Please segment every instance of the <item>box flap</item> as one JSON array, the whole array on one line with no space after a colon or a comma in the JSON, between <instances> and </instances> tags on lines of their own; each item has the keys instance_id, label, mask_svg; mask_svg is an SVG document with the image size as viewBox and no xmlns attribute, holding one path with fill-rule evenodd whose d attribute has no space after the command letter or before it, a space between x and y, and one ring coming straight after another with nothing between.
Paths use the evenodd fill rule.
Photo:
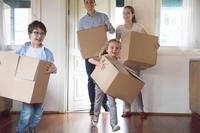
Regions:
<instances>
[{"instance_id":1,"label":"box flap","mask_svg":"<svg viewBox=\"0 0 200 133\"><path fill-rule=\"evenodd\" d=\"M131 104L136 97L137 97L139 92L140 92L144 85L144 82L140 80L139 80L133 76L128 76L121 73L120 73L116 79L115 77L115 82L114 80L110 88L111 88L113 89L108 89L106 93L114 97L116 97Z\"/></svg>"},{"instance_id":2,"label":"box flap","mask_svg":"<svg viewBox=\"0 0 200 133\"><path fill-rule=\"evenodd\" d=\"M31 101L32 94L34 87L35 82L34 81L30 81L18 79L16 79L13 77L8 77L10 78L5 78L3 81L5 82L1 85L0 90L0 96L1 96L12 99L23 102L30 103Z\"/></svg>"},{"instance_id":3,"label":"box flap","mask_svg":"<svg viewBox=\"0 0 200 133\"><path fill-rule=\"evenodd\" d=\"M110 58L112 57L104 56L104 58L106 58L110 63L111 61L112 65L113 65L117 68L116 69L125 74L128 75L128 71L125 69L124 65L119 62L118 60L114 59Z\"/></svg>"},{"instance_id":4,"label":"box flap","mask_svg":"<svg viewBox=\"0 0 200 133\"><path fill-rule=\"evenodd\" d=\"M16 78L21 79L33 81L35 80L35 76L37 72L38 67L40 60L35 58L24 56L20 56L20 58L16 73Z\"/></svg>"},{"instance_id":5,"label":"box flap","mask_svg":"<svg viewBox=\"0 0 200 133\"><path fill-rule=\"evenodd\" d=\"M94 80L97 84L104 92L105 93L111 96L119 98L128 102L131 103L138 94L141 89L144 85L144 82L133 76L124 68L124 66L114 59L107 57L102 57L102 59L106 65L106 67L102 70L98 67L97 66L91 75Z\"/></svg>"},{"instance_id":6,"label":"box flap","mask_svg":"<svg viewBox=\"0 0 200 133\"><path fill-rule=\"evenodd\" d=\"M142 79L138 76L136 74L134 70L124 65L124 66L131 76L133 76L138 79L142 81Z\"/></svg>"},{"instance_id":7,"label":"box flap","mask_svg":"<svg viewBox=\"0 0 200 133\"><path fill-rule=\"evenodd\" d=\"M0 73L3 79L5 75L10 76L14 76L17 68L17 66L19 59L19 55L14 53L2 51L0 53Z\"/></svg>"},{"instance_id":8,"label":"box flap","mask_svg":"<svg viewBox=\"0 0 200 133\"><path fill-rule=\"evenodd\" d=\"M50 62L42 61L40 61L38 68L38 69L35 80L36 84L35 82L35 89L32 96L32 103L37 103L43 101L46 94L48 83L50 75L49 73L46 73L46 66L50 64Z\"/></svg>"},{"instance_id":9,"label":"box flap","mask_svg":"<svg viewBox=\"0 0 200 133\"><path fill-rule=\"evenodd\" d=\"M114 81L114 79L118 73L118 71L114 65L113 67L113 64L108 61L110 60L106 59L108 58L102 57L101 61L104 60L103 62L105 63L105 68L101 69L100 67L95 67L94 71L92 72L91 76L98 86L101 86L101 88L104 92L106 89L107 87L108 89L111 83L113 79Z\"/></svg>"}]
</instances>

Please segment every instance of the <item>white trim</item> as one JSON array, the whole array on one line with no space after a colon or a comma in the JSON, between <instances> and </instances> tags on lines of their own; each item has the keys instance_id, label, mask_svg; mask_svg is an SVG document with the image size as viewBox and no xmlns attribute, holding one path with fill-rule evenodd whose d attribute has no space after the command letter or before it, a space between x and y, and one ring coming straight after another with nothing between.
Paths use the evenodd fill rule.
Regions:
<instances>
[{"instance_id":1,"label":"white trim","mask_svg":"<svg viewBox=\"0 0 200 133\"><path fill-rule=\"evenodd\" d=\"M65 71L64 76L64 90L63 94L64 98L62 99L64 103L63 104L63 108L59 108L61 109L58 111L62 112L66 112L68 111L69 101L68 96L69 98L69 66L68 68L69 64L69 42L70 44L69 39L69 33L68 31L70 22L69 15L70 4L70 0L66 0L66 1L63 0L62 3L63 1L63 5L65 5L65 15L64 19L66 29L65 27L65 38L66 36L65 43L66 44L65 47L66 45L65 49L66 53L65 51L65 61L66 59L64 66Z\"/></svg>"},{"instance_id":2,"label":"white trim","mask_svg":"<svg viewBox=\"0 0 200 133\"><path fill-rule=\"evenodd\" d=\"M161 0L155 0L155 24L156 22L155 26L156 30L155 28L155 33L156 35L160 35L160 12L161 4Z\"/></svg>"},{"instance_id":3,"label":"white trim","mask_svg":"<svg viewBox=\"0 0 200 133\"><path fill-rule=\"evenodd\" d=\"M124 6L131 5L133 5L133 1L135 0L124 0Z\"/></svg>"},{"instance_id":4,"label":"white trim","mask_svg":"<svg viewBox=\"0 0 200 133\"><path fill-rule=\"evenodd\" d=\"M42 15L41 11L41 7L42 5L41 4L41 0L31 0L31 6L32 20L41 20L41 13Z\"/></svg>"},{"instance_id":5,"label":"white trim","mask_svg":"<svg viewBox=\"0 0 200 133\"><path fill-rule=\"evenodd\" d=\"M173 46L161 46L158 50L158 56L189 56L187 55L194 56L200 56L200 49L185 50L180 48L181 47Z\"/></svg>"},{"instance_id":6,"label":"white trim","mask_svg":"<svg viewBox=\"0 0 200 133\"><path fill-rule=\"evenodd\" d=\"M60 60L57 62L60 62L60 73L61 78L59 82L60 85L61 83L59 94L60 95L59 100L59 107L58 111L61 113L64 113L68 111L68 78L69 80L68 72L69 52L69 44L68 40L69 40L68 34L68 30L69 26L68 25L69 23L68 8L69 1L63 0L56 1L59 2L59 8L57 9L60 9L58 13L59 15L59 21L58 19L59 24L58 28L60 32L60 39L61 37L60 44L63 44L59 47L62 48L58 51L62 53L60 56L63 56L56 60Z\"/></svg>"}]
</instances>

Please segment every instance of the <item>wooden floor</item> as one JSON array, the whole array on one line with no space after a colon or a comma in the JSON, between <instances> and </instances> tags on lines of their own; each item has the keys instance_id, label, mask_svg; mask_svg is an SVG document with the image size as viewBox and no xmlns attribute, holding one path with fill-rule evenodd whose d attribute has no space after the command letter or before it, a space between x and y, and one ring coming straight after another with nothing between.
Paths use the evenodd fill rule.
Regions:
<instances>
[{"instance_id":1,"label":"wooden floor","mask_svg":"<svg viewBox=\"0 0 200 133\"><path fill-rule=\"evenodd\" d=\"M119 116L119 124L121 128L122 129L116 133L200 133L200 119L196 117L186 116L161 116L151 115L145 120L141 120L139 116L135 115L128 119L125 119ZM55 114L44 114L41 121L40 125L38 129L38 133L108 133L112 132L111 128L109 124L109 114L107 113L101 113L99 121L97 128L92 127L91 124L91 117L87 114L89 113L77 113ZM1 116L0 121L0 133L15 133L15 130L17 122L19 116L16 114L13 114L9 115L5 115Z\"/></svg>"}]
</instances>

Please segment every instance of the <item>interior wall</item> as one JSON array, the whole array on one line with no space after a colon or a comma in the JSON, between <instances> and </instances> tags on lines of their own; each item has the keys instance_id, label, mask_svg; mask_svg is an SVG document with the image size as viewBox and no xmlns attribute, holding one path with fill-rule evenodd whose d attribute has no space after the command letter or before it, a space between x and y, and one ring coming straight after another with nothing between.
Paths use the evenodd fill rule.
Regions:
<instances>
[{"instance_id":1,"label":"interior wall","mask_svg":"<svg viewBox=\"0 0 200 133\"><path fill-rule=\"evenodd\" d=\"M141 76L145 83L145 85L142 91L143 92L144 106L145 110L149 112L175 113L190 113L189 102L189 62L190 58L197 58L197 56L186 55L180 54L171 55L167 54L165 55L160 54L158 57L157 61L157 65L151 68L142 71L142 76Z\"/></svg>"},{"instance_id":2,"label":"interior wall","mask_svg":"<svg viewBox=\"0 0 200 133\"><path fill-rule=\"evenodd\" d=\"M169 49L161 46L158 51L158 55L157 62L156 66L150 68L143 71L142 72L141 76L145 83L143 90L144 107L147 112L176 113L190 113L189 104L189 58L199 58L194 54L181 53L180 49L173 47ZM160 4L160 0L133 0L133 5L136 11L136 18L138 22L144 25L148 33L155 35L159 35L159 26Z\"/></svg>"},{"instance_id":3,"label":"interior wall","mask_svg":"<svg viewBox=\"0 0 200 133\"><path fill-rule=\"evenodd\" d=\"M159 25L158 21L157 20L157 19L159 15L159 6L160 0L133 0L133 6L135 10L136 21L143 24L144 25L147 32L152 34L156 34L156 30Z\"/></svg>"}]
</instances>

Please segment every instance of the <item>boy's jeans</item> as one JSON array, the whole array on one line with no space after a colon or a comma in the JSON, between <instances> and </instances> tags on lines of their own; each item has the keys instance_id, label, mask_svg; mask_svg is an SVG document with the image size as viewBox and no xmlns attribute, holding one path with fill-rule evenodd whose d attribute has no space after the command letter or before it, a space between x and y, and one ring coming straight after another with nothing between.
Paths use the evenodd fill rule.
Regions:
<instances>
[{"instance_id":1,"label":"boy's jeans","mask_svg":"<svg viewBox=\"0 0 200 133\"><path fill-rule=\"evenodd\" d=\"M42 116L43 110L42 103L32 104L23 103L21 112L16 131L18 133L26 133L24 132L28 129L36 128L38 126Z\"/></svg>"}]
</instances>

